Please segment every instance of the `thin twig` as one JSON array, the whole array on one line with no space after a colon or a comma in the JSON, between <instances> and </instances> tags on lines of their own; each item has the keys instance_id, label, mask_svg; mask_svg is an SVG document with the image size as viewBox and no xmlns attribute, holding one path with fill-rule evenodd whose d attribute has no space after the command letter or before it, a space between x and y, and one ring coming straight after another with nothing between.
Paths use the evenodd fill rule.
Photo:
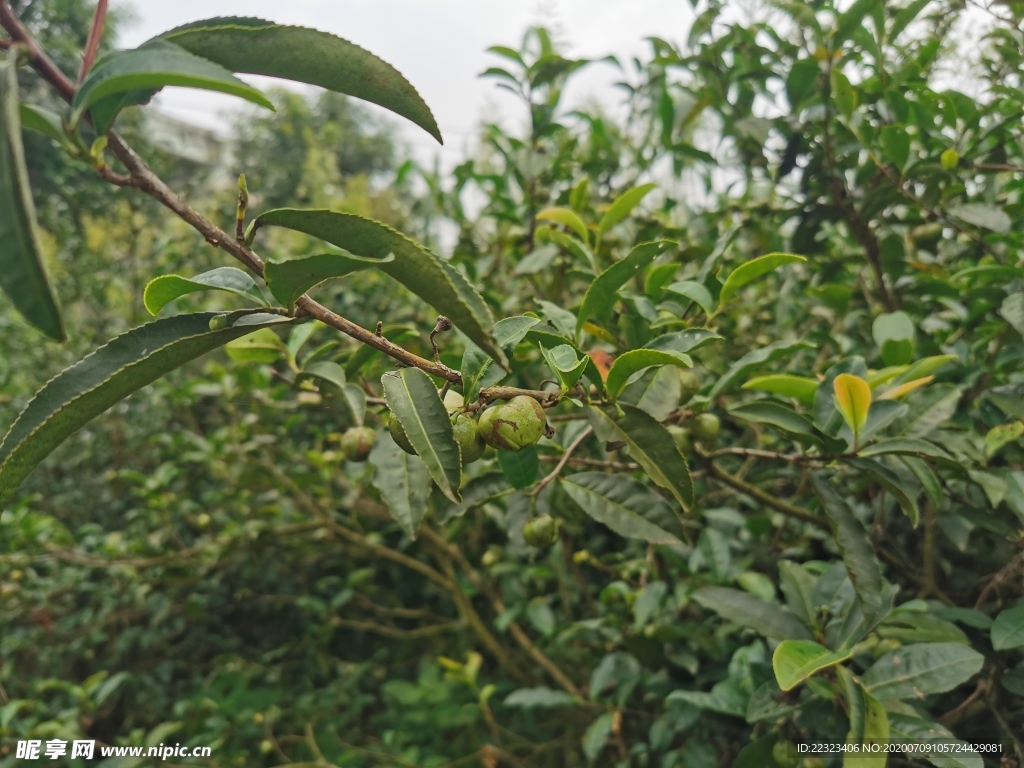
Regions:
<instances>
[{"instance_id":1,"label":"thin twig","mask_svg":"<svg viewBox=\"0 0 1024 768\"><path fill-rule=\"evenodd\" d=\"M78 77L78 83L81 84L90 70L95 60L101 42L106 20L108 0L99 0L94 13L81 66Z\"/></svg>"},{"instance_id":2,"label":"thin twig","mask_svg":"<svg viewBox=\"0 0 1024 768\"><path fill-rule=\"evenodd\" d=\"M826 531L830 530L829 524L825 519L806 510L783 501L731 474L713 462L709 462L708 466L712 475L716 478L737 490L790 517L810 523Z\"/></svg>"},{"instance_id":3,"label":"thin twig","mask_svg":"<svg viewBox=\"0 0 1024 768\"><path fill-rule=\"evenodd\" d=\"M557 478L566 465L575 449L586 439L593 434L593 428L588 426L565 450L561 458L551 473L544 477L534 488L529 495L537 495L549 484Z\"/></svg>"}]
</instances>

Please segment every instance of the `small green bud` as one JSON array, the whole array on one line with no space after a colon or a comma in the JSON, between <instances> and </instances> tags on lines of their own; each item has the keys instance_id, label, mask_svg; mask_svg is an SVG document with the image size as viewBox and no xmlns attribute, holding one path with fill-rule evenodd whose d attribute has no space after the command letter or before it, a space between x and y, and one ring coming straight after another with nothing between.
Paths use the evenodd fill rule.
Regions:
<instances>
[{"instance_id":1,"label":"small green bud","mask_svg":"<svg viewBox=\"0 0 1024 768\"><path fill-rule=\"evenodd\" d=\"M532 547L543 549L551 547L558 540L558 524L550 515L542 514L526 523L523 530L524 540Z\"/></svg>"},{"instance_id":2,"label":"small green bud","mask_svg":"<svg viewBox=\"0 0 1024 768\"><path fill-rule=\"evenodd\" d=\"M368 427L362 426L348 429L341 437L340 443L342 451L348 461L359 462L366 461L376 440L376 432Z\"/></svg>"},{"instance_id":3,"label":"small green bud","mask_svg":"<svg viewBox=\"0 0 1024 768\"><path fill-rule=\"evenodd\" d=\"M417 452L409 440L407 433L396 415L392 412L389 417L388 422L388 428L391 435L394 440L405 452L417 456Z\"/></svg>"}]
</instances>

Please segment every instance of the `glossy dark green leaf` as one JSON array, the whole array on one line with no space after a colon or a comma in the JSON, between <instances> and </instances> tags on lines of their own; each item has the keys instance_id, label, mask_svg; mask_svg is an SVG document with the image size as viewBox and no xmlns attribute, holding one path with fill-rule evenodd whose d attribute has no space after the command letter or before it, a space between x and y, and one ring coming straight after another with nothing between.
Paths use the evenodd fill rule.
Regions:
<instances>
[{"instance_id":1,"label":"glossy dark green leaf","mask_svg":"<svg viewBox=\"0 0 1024 768\"><path fill-rule=\"evenodd\" d=\"M817 430L807 418L776 402L759 401L750 403L742 404L729 410L730 415L746 421L767 424L804 439L808 442L821 443L821 439Z\"/></svg>"},{"instance_id":2,"label":"glossy dark green leaf","mask_svg":"<svg viewBox=\"0 0 1024 768\"><path fill-rule=\"evenodd\" d=\"M497 451L497 457L498 463L507 482L514 488L518 490L531 486L537 479L539 470L539 457L536 446L529 446L519 451Z\"/></svg>"},{"instance_id":3,"label":"glossy dark green leaf","mask_svg":"<svg viewBox=\"0 0 1024 768\"><path fill-rule=\"evenodd\" d=\"M407 368L395 373L388 373L381 377L387 405L398 419L432 478L447 498L457 503L461 501L458 491L461 479L461 458L459 448L454 438L450 418L433 382L427 374L416 368Z\"/></svg>"},{"instance_id":4,"label":"glossy dark green leaf","mask_svg":"<svg viewBox=\"0 0 1024 768\"><path fill-rule=\"evenodd\" d=\"M72 106L71 124L76 125L86 111L102 100L140 89L158 89L169 86L178 86L217 91L237 96L272 110L274 106L262 93L239 79L228 69L204 57L196 55L172 43L156 40L135 49L111 53L99 60L76 91ZM101 119L94 115L97 132L104 133L109 127L113 114L108 113Z\"/></svg>"},{"instance_id":5,"label":"glossy dark green leaf","mask_svg":"<svg viewBox=\"0 0 1024 768\"><path fill-rule=\"evenodd\" d=\"M585 323L592 318L602 317L611 310L617 300L619 289L658 256L677 246L675 242L665 240L636 245L626 257L613 265L599 275L590 286L587 291L577 315L576 332L579 336Z\"/></svg>"},{"instance_id":6,"label":"glossy dark green leaf","mask_svg":"<svg viewBox=\"0 0 1024 768\"><path fill-rule=\"evenodd\" d=\"M946 692L966 682L979 672L984 662L984 656L971 648L959 643L922 643L895 649L877 660L864 674L861 679L865 688L871 695L880 700L903 699L919 699L930 694Z\"/></svg>"},{"instance_id":7,"label":"glossy dark green leaf","mask_svg":"<svg viewBox=\"0 0 1024 768\"><path fill-rule=\"evenodd\" d=\"M228 17L197 21L166 32L160 36L195 54L218 64L234 72L275 77L314 85L377 104L415 123L441 143L442 137L431 111L414 88L396 69L368 51L346 40L316 29L282 25L256 18Z\"/></svg>"},{"instance_id":8,"label":"glossy dark green leaf","mask_svg":"<svg viewBox=\"0 0 1024 768\"><path fill-rule=\"evenodd\" d=\"M561 486L573 501L588 515L620 535L645 541L655 544L682 545L678 537L652 521L659 518L656 508L660 506L665 510L668 505L658 496L638 481L619 475L596 472L580 472L561 478Z\"/></svg>"},{"instance_id":9,"label":"glossy dark green leaf","mask_svg":"<svg viewBox=\"0 0 1024 768\"><path fill-rule=\"evenodd\" d=\"M329 279L339 278L358 271L376 267L394 261L394 255L389 253L380 258L365 258L337 253L327 253L280 261L270 260L265 265L265 276L268 287L276 299L286 306L291 307L306 292Z\"/></svg>"},{"instance_id":10,"label":"glossy dark green leaf","mask_svg":"<svg viewBox=\"0 0 1024 768\"><path fill-rule=\"evenodd\" d=\"M653 370L649 370L637 380L626 386L619 397L619 401L635 405L652 416L656 421L663 422L678 407L682 388L679 374L675 366L666 366Z\"/></svg>"},{"instance_id":11,"label":"glossy dark green leaf","mask_svg":"<svg viewBox=\"0 0 1024 768\"><path fill-rule=\"evenodd\" d=\"M770 639L779 640L791 639L812 640L810 632L795 616L782 607L769 602L743 591L725 587L705 587L694 593L693 598L703 606L714 611L724 618L735 623L752 628L760 634Z\"/></svg>"},{"instance_id":12,"label":"glossy dark green leaf","mask_svg":"<svg viewBox=\"0 0 1024 768\"><path fill-rule=\"evenodd\" d=\"M865 457L890 454L914 456L948 462L954 460L947 452L935 444L928 441L908 438L894 438L879 441L863 448L858 452L859 456Z\"/></svg>"},{"instance_id":13,"label":"glossy dark green leaf","mask_svg":"<svg viewBox=\"0 0 1024 768\"><path fill-rule=\"evenodd\" d=\"M26 166L22 142L17 73L14 56L0 62L0 243L4 244L0 256L0 288L27 321L55 341L64 341L66 337L61 314L44 266L35 209Z\"/></svg>"},{"instance_id":14,"label":"glossy dark green leaf","mask_svg":"<svg viewBox=\"0 0 1024 768\"><path fill-rule=\"evenodd\" d=\"M55 141L69 153L74 154L78 151L65 132L61 116L55 112L40 106L22 103L20 107L20 118L22 128L40 133L47 136Z\"/></svg>"},{"instance_id":15,"label":"glossy dark green leaf","mask_svg":"<svg viewBox=\"0 0 1024 768\"><path fill-rule=\"evenodd\" d=\"M606 387L609 397L614 400L620 395L632 376L648 368L655 366L670 366L690 368L694 365L692 359L684 353L641 348L629 351L621 355L616 359L608 373L606 381Z\"/></svg>"},{"instance_id":16,"label":"glossy dark green leaf","mask_svg":"<svg viewBox=\"0 0 1024 768\"><path fill-rule=\"evenodd\" d=\"M694 302L709 316L714 310L714 300L707 288L701 283L692 280L675 282L670 284L663 289L669 293L681 296Z\"/></svg>"},{"instance_id":17,"label":"glossy dark green leaf","mask_svg":"<svg viewBox=\"0 0 1024 768\"><path fill-rule=\"evenodd\" d=\"M1000 651L1024 646L1024 605L1020 605L1000 612L996 617L991 629L991 639L994 650Z\"/></svg>"},{"instance_id":18,"label":"glossy dark green leaf","mask_svg":"<svg viewBox=\"0 0 1024 768\"><path fill-rule=\"evenodd\" d=\"M624 441L631 457L640 464L656 484L670 491L685 510L693 503L693 484L686 462L668 431L648 414L636 407L626 404L618 404L621 415L614 409L603 409L596 406L589 406L588 413L590 423L599 439L607 443Z\"/></svg>"},{"instance_id":19,"label":"glossy dark green leaf","mask_svg":"<svg viewBox=\"0 0 1024 768\"><path fill-rule=\"evenodd\" d=\"M223 345L260 329L292 321L279 315L247 314L233 318L233 324L214 330L219 320L231 317L208 312L177 316L152 322L120 335L47 383L26 406L0 444L0 505L8 501L31 470L65 439L93 418L132 393L189 361Z\"/></svg>"},{"instance_id":20,"label":"glossy dark green leaf","mask_svg":"<svg viewBox=\"0 0 1024 768\"><path fill-rule=\"evenodd\" d=\"M493 334L494 322L486 303L460 272L425 248L384 224L351 214L325 210L278 209L261 214L253 221L247 233L247 240L251 242L256 231L263 226L278 226L301 232L330 243L359 257L377 259L376 268L396 280L448 318L477 345L504 366L506 358Z\"/></svg>"},{"instance_id":21,"label":"glossy dark green leaf","mask_svg":"<svg viewBox=\"0 0 1024 768\"><path fill-rule=\"evenodd\" d=\"M430 476L424 463L418 457L409 454L396 444L389 433L378 435L367 461L375 468L374 484L392 516L412 540L416 538L424 516L428 508L431 487Z\"/></svg>"},{"instance_id":22,"label":"glossy dark green leaf","mask_svg":"<svg viewBox=\"0 0 1024 768\"><path fill-rule=\"evenodd\" d=\"M233 293L258 304L266 304L252 277L242 270L232 267L220 267L188 279L177 275L164 275L156 278L147 285L144 294L144 304L149 313L155 316L169 303L180 297L194 292L216 290Z\"/></svg>"}]
</instances>

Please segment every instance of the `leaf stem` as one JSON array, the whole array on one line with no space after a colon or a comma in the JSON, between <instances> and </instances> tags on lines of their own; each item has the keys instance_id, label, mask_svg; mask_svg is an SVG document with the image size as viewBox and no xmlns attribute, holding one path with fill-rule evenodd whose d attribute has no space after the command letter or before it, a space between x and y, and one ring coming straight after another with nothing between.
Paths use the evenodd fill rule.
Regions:
<instances>
[{"instance_id":1,"label":"leaf stem","mask_svg":"<svg viewBox=\"0 0 1024 768\"><path fill-rule=\"evenodd\" d=\"M94 13L81 66L78 77L78 84L82 83L94 63L101 42L106 20L108 0L99 0Z\"/></svg>"}]
</instances>

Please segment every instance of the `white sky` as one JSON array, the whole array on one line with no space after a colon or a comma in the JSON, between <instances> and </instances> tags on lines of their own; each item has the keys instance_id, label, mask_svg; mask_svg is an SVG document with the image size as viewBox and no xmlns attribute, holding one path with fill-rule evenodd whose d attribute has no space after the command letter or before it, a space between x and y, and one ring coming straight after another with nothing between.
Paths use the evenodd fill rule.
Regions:
<instances>
[{"instance_id":1,"label":"white sky","mask_svg":"<svg viewBox=\"0 0 1024 768\"><path fill-rule=\"evenodd\" d=\"M497 88L495 79L477 77L488 66L501 65L501 59L484 51L491 45L518 47L526 27L541 20L558 30L572 57L596 58L612 53L625 63L634 55L650 55L646 36L658 36L676 42L684 39L693 16L687 0L352 0L343 3L336 0L177 0L173 2L115 0L115 6L130 9L135 21L123 28L120 47L132 47L159 33L183 23L218 16L256 16L282 23L315 27L351 40L391 63L409 79L432 109L446 142L443 150L424 132L397 117L395 122L404 126L402 134L422 160L440 151L443 166L450 167L464 158L483 116L512 124L524 118L513 96ZM242 103L232 97L182 89L169 89L158 97L159 108L197 125L225 129L229 112ZM566 96L569 107L595 97L611 106L620 99L619 91L610 87L619 77L614 67L597 63L577 76L577 83ZM256 84L269 81L253 77Z\"/></svg>"}]
</instances>

